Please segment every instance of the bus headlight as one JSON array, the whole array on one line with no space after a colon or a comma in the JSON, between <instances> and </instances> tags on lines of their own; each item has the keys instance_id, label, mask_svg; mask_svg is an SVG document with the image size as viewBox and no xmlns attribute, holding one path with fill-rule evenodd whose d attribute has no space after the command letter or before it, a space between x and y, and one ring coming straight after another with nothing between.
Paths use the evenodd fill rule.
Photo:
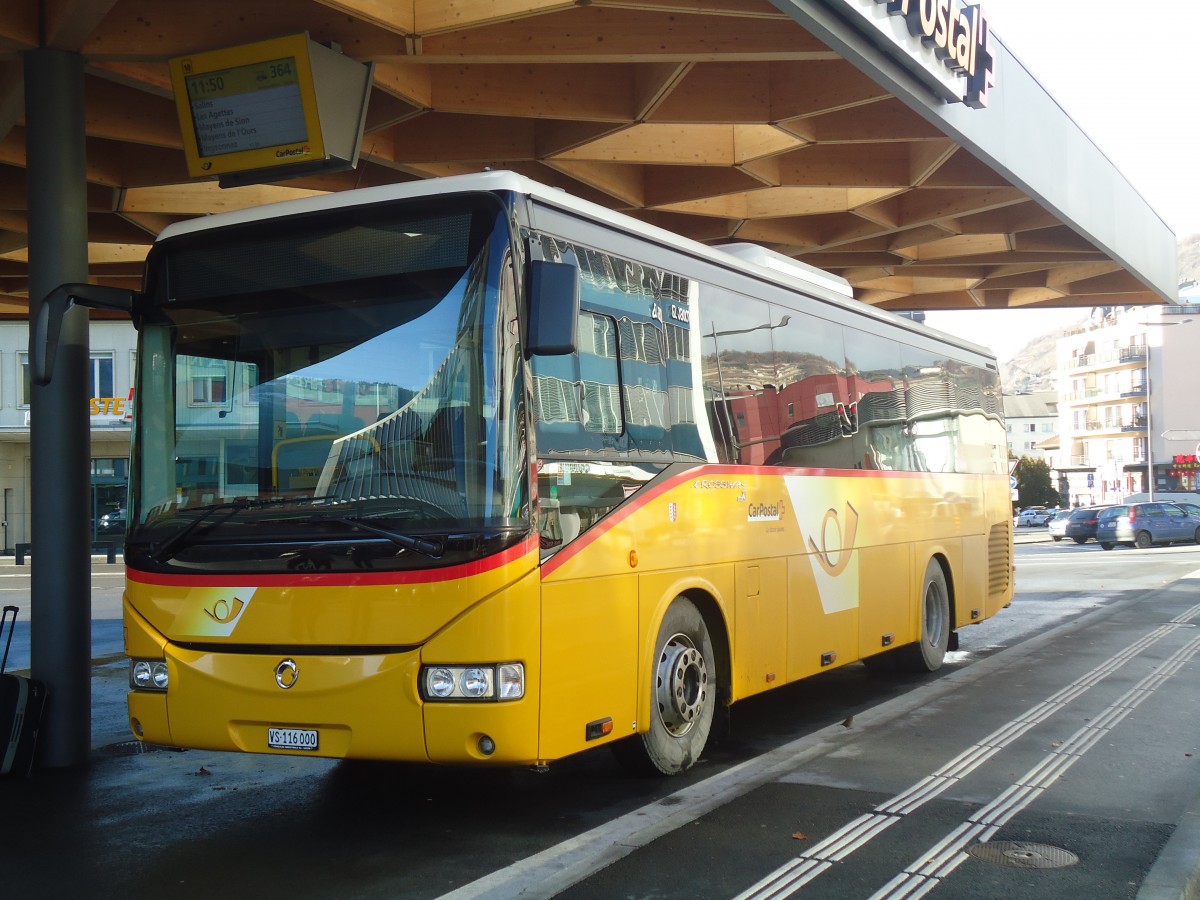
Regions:
<instances>
[{"instance_id":1,"label":"bus headlight","mask_svg":"<svg viewBox=\"0 0 1200 900\"><path fill-rule=\"evenodd\" d=\"M459 686L463 696L472 699L479 699L491 695L491 679L487 670L479 667L465 669L459 679Z\"/></svg>"},{"instance_id":2,"label":"bus headlight","mask_svg":"<svg viewBox=\"0 0 1200 900\"><path fill-rule=\"evenodd\" d=\"M130 688L134 690L164 692L168 687L168 672L165 660L157 659L130 659Z\"/></svg>"},{"instance_id":3,"label":"bus headlight","mask_svg":"<svg viewBox=\"0 0 1200 900\"><path fill-rule=\"evenodd\" d=\"M520 699L524 694L524 667L520 662L494 665L469 665L461 666L439 665L422 667L419 683L422 697L427 701L504 701Z\"/></svg>"}]
</instances>

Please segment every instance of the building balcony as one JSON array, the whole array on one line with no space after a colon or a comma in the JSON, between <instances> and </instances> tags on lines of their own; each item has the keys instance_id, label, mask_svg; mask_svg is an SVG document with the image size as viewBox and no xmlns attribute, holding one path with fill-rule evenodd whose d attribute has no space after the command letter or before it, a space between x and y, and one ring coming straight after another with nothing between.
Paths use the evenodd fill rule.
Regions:
<instances>
[{"instance_id":1,"label":"building balcony","mask_svg":"<svg viewBox=\"0 0 1200 900\"><path fill-rule=\"evenodd\" d=\"M1124 432L1146 431L1148 424L1146 416L1134 416L1129 422L1121 425L1120 430Z\"/></svg>"},{"instance_id":2,"label":"building balcony","mask_svg":"<svg viewBox=\"0 0 1200 900\"><path fill-rule=\"evenodd\" d=\"M1145 384L1135 384L1130 386L1127 390L1122 391L1119 395L1121 399L1143 397L1147 396L1147 388Z\"/></svg>"},{"instance_id":3,"label":"building balcony","mask_svg":"<svg viewBox=\"0 0 1200 900\"><path fill-rule=\"evenodd\" d=\"M1145 364L1147 357L1147 348L1143 345L1132 345L1112 351L1088 354L1075 357L1067 361L1067 369L1072 370L1097 369L1114 369L1136 364Z\"/></svg>"},{"instance_id":4,"label":"building balcony","mask_svg":"<svg viewBox=\"0 0 1200 900\"><path fill-rule=\"evenodd\" d=\"M1075 429L1079 431L1087 431L1093 437L1100 433L1108 432L1113 433L1122 433L1144 431L1147 426L1145 416L1134 416L1127 421L1088 419L1082 429Z\"/></svg>"}]
</instances>

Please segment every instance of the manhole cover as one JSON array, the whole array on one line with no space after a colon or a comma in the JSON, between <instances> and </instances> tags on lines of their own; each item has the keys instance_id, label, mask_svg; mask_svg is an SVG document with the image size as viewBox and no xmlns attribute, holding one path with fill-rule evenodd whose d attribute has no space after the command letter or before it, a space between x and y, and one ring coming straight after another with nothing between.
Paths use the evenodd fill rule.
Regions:
<instances>
[{"instance_id":1,"label":"manhole cover","mask_svg":"<svg viewBox=\"0 0 1200 900\"><path fill-rule=\"evenodd\" d=\"M1064 849L1044 844L1010 841L999 841L975 844L966 851L972 856L983 861L1017 868L1040 869L1065 867L1078 863L1078 856Z\"/></svg>"}]
</instances>

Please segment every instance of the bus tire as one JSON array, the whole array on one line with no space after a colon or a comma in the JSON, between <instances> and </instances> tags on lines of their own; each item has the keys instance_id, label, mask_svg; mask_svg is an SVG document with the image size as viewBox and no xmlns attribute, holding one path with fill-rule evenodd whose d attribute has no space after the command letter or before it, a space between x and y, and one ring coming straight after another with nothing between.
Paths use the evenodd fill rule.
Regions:
<instances>
[{"instance_id":1,"label":"bus tire","mask_svg":"<svg viewBox=\"0 0 1200 900\"><path fill-rule=\"evenodd\" d=\"M659 628L650 680L652 688L649 729L612 746L621 763L631 770L645 774L675 775L687 771L701 755L712 727L718 692L717 671L711 639L702 615L690 600L678 597L668 609Z\"/></svg>"},{"instance_id":2,"label":"bus tire","mask_svg":"<svg viewBox=\"0 0 1200 900\"><path fill-rule=\"evenodd\" d=\"M921 595L921 636L918 642L899 649L898 661L905 670L921 673L936 671L942 666L949 642L951 628L949 594L946 578L941 566L936 559L931 559L926 567Z\"/></svg>"}]
</instances>

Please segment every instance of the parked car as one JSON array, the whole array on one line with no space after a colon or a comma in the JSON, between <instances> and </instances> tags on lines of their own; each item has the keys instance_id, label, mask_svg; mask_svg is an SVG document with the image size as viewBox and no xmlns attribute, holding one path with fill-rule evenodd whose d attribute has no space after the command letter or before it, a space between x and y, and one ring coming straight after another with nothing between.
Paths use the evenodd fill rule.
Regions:
<instances>
[{"instance_id":1,"label":"parked car","mask_svg":"<svg viewBox=\"0 0 1200 900\"><path fill-rule=\"evenodd\" d=\"M1021 510L1018 514L1016 522L1016 526L1042 526L1047 524L1053 516L1054 512L1043 507L1031 507Z\"/></svg>"},{"instance_id":2,"label":"parked car","mask_svg":"<svg viewBox=\"0 0 1200 900\"><path fill-rule=\"evenodd\" d=\"M1108 507L1102 506L1095 506L1091 507L1080 507L1072 510L1064 529L1064 536L1080 544L1086 543L1087 540L1096 536L1099 513Z\"/></svg>"},{"instance_id":3,"label":"parked car","mask_svg":"<svg viewBox=\"0 0 1200 900\"><path fill-rule=\"evenodd\" d=\"M1070 509L1062 509L1056 511L1053 517L1048 524L1048 530L1050 535L1055 542L1061 541L1065 535L1065 531L1067 523L1074 510Z\"/></svg>"},{"instance_id":4,"label":"parked car","mask_svg":"<svg viewBox=\"0 0 1200 900\"><path fill-rule=\"evenodd\" d=\"M123 535L126 530L127 520L125 507L120 507L100 517L96 531L98 537Z\"/></svg>"},{"instance_id":5,"label":"parked car","mask_svg":"<svg viewBox=\"0 0 1200 900\"><path fill-rule=\"evenodd\" d=\"M1145 502L1113 506L1103 511L1099 518L1095 536L1104 550L1110 550L1118 544L1128 544L1144 549L1156 544L1176 542L1200 542L1200 516L1189 512L1177 504L1166 502Z\"/></svg>"}]
</instances>

